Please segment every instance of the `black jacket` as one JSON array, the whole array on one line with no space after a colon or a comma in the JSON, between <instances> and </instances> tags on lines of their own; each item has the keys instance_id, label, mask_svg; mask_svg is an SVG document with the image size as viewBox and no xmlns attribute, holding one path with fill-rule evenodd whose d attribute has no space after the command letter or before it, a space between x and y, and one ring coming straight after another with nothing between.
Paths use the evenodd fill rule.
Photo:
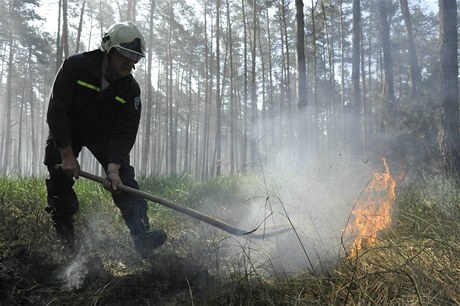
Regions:
<instances>
[{"instance_id":1,"label":"black jacket","mask_svg":"<svg viewBox=\"0 0 460 306\"><path fill-rule=\"evenodd\" d=\"M48 108L47 119L51 136L56 146L63 147L70 145L84 146L89 144L102 143L107 145L108 163L121 163L122 159L128 155L135 142L141 114L140 87L131 74L114 82L101 93L101 76L104 54L100 49L71 56L65 60L57 74L53 86Z\"/></svg>"}]
</instances>

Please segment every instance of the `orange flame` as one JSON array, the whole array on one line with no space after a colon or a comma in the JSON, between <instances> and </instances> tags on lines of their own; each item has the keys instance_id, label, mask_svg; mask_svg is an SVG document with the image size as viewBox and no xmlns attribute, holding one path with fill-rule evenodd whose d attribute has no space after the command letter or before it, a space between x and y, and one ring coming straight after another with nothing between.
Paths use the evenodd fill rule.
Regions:
<instances>
[{"instance_id":1,"label":"orange flame","mask_svg":"<svg viewBox=\"0 0 460 306\"><path fill-rule=\"evenodd\" d=\"M357 201L352 212L353 217L344 229L344 233L352 237L356 237L352 243L350 256L356 256L364 247L372 245L377 242L377 236L379 232L389 227L391 222L391 210L395 197L396 180L390 174L386 160L382 158L385 169L383 172L374 172L372 179L362 194L362 200Z\"/></svg>"}]
</instances>

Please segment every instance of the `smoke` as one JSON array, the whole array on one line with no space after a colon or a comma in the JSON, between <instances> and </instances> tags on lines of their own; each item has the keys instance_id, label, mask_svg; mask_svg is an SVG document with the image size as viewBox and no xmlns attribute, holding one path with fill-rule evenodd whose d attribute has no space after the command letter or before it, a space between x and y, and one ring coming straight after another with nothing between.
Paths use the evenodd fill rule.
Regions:
<instances>
[{"instance_id":1,"label":"smoke","mask_svg":"<svg viewBox=\"0 0 460 306\"><path fill-rule=\"evenodd\" d=\"M267 232L272 227L285 227L293 229L289 232L268 240L247 242L246 246L252 248L252 257L259 253L264 258L252 258L257 261L265 261L273 267L275 271L280 271L288 274L300 272L306 269L318 271L326 269L338 259L343 248L342 231L345 227L354 203L368 183L371 177L372 169L367 163L338 152L327 156L319 156L306 158L293 152L285 152L277 155L272 164L262 169L261 180L265 189L265 195L253 198L250 212L246 214L240 225L244 228L257 226L263 221L260 232L266 227ZM256 248L260 252L253 252Z\"/></svg>"},{"instance_id":2,"label":"smoke","mask_svg":"<svg viewBox=\"0 0 460 306\"><path fill-rule=\"evenodd\" d=\"M64 288L68 290L77 290L83 287L83 285L89 272L89 267L88 263L90 262L90 257L82 250L80 250L74 259L72 259L68 265L63 270L60 274L59 278L64 284Z\"/></svg>"},{"instance_id":3,"label":"smoke","mask_svg":"<svg viewBox=\"0 0 460 306\"><path fill-rule=\"evenodd\" d=\"M372 176L371 166L366 162L339 152L330 155L305 157L294 151L285 151L274 156L269 166L262 167L257 178L260 187L256 193L246 194L244 198L249 199L242 211L236 213L240 218L237 227L245 229L252 229L259 226L257 233L269 232L274 228L291 228L289 232L270 239L250 239L239 237L231 237L222 241L212 242L212 229L205 225L202 232L196 228L190 228L170 238L171 250L167 245L163 246L157 258L170 258L172 253L185 258L188 265L192 263L212 269L214 260L218 269L232 270L246 269L248 264L259 274L272 273L290 275L308 270L323 271L335 263L340 256L343 249L341 236L356 200L364 189ZM106 262L112 260L121 261L133 259L125 253L132 252L132 248L120 248L124 242L117 241L121 237L113 237L114 233L120 233L120 228L114 228L112 211L105 214L85 213L82 217L86 222L83 234L83 247L62 270L59 276L67 290L81 289L86 282L103 270L101 260L95 253L99 252ZM220 217L214 202L205 212ZM125 241L127 246L132 247L132 241ZM233 206L226 211L233 213ZM231 259L232 263L221 259Z\"/></svg>"},{"instance_id":4,"label":"smoke","mask_svg":"<svg viewBox=\"0 0 460 306\"><path fill-rule=\"evenodd\" d=\"M83 214L84 224L79 224L77 230L79 233L76 245L77 247L73 254L68 254L66 263L59 272L58 278L63 284L63 289L71 291L80 289L90 282L95 279L99 279L107 273L104 268L103 260L119 257L125 255L120 250L120 245L124 242L118 238L109 234L120 232L113 226L112 217L106 214L92 212L89 214Z\"/></svg>"}]
</instances>

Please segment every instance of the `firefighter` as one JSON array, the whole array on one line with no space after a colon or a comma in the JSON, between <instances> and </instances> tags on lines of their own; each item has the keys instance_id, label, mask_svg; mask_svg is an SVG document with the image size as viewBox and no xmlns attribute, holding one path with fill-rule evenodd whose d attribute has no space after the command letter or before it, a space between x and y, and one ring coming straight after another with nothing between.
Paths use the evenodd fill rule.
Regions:
<instances>
[{"instance_id":1,"label":"firefighter","mask_svg":"<svg viewBox=\"0 0 460 306\"><path fill-rule=\"evenodd\" d=\"M120 210L124 220L133 238L136 250L144 257L148 256L154 248L161 246L166 241L166 233L159 229L151 231L147 214L147 203L144 199L134 195L119 192L118 187L122 184L139 189L134 169L130 164L129 155L136 138L141 112L140 87L130 72L145 55L145 42L143 36L133 22L123 22L112 25L104 35L99 49L70 56L64 61L55 78L48 106L47 121L49 128L49 136L46 144L45 161L49 174L46 180L47 194L47 204L46 211L50 214L59 240L72 249L75 245L74 215L78 212L79 204L77 196L73 189L74 179L78 178L80 166L77 158L83 147L87 148L102 166L106 173L104 187L111 192L114 203ZM61 168L55 168L60 163Z\"/></svg>"}]
</instances>

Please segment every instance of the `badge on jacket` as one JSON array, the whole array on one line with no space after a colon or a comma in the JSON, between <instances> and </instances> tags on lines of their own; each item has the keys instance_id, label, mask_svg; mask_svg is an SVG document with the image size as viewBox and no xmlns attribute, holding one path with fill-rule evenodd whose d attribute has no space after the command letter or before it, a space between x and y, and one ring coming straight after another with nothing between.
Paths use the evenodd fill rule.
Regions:
<instances>
[{"instance_id":1,"label":"badge on jacket","mask_svg":"<svg viewBox=\"0 0 460 306\"><path fill-rule=\"evenodd\" d=\"M140 97L135 97L134 102L134 106L136 111L139 110L141 102L141 101Z\"/></svg>"}]
</instances>

